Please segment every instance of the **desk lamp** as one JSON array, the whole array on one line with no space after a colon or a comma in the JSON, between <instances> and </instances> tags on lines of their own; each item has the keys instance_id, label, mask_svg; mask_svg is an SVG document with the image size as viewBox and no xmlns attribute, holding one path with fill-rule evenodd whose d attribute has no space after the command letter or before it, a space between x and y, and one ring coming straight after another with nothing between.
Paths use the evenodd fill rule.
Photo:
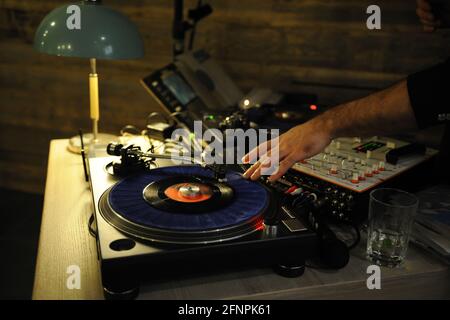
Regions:
<instances>
[{"instance_id":1,"label":"desk lamp","mask_svg":"<svg viewBox=\"0 0 450 320\"><path fill-rule=\"evenodd\" d=\"M64 5L53 10L41 22L36 32L34 40L34 47L37 51L52 55L72 57L90 58L91 71L89 75L90 103L90 117L92 121L93 133L84 135L83 140L88 147L91 143L103 144L115 139L112 135L98 133L99 107L98 75L96 69L96 59L120 60L141 58L144 54L144 49L142 40L136 27L127 17L116 11L101 4L101 0L86 0L78 3ZM81 149L80 139L74 136L69 142L69 150L80 153Z\"/></svg>"}]
</instances>

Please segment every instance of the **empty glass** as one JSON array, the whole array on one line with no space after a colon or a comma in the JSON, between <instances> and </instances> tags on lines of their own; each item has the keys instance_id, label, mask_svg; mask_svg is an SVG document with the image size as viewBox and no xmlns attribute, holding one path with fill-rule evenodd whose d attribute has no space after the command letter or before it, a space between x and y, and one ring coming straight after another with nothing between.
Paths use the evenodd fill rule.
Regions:
<instances>
[{"instance_id":1,"label":"empty glass","mask_svg":"<svg viewBox=\"0 0 450 320\"><path fill-rule=\"evenodd\" d=\"M389 188L375 189L370 194L368 230L367 255L370 260L379 265L394 267L400 265L405 258L412 226L417 211L418 203L418 199L413 195L401 190Z\"/></svg>"}]
</instances>

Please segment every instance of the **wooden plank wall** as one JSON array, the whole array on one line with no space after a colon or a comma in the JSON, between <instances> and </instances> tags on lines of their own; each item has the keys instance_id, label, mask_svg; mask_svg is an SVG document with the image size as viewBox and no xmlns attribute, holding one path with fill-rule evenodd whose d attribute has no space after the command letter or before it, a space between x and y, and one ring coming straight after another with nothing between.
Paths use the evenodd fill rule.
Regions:
<instances>
[{"instance_id":1,"label":"wooden plank wall","mask_svg":"<svg viewBox=\"0 0 450 320\"><path fill-rule=\"evenodd\" d=\"M409 73L430 65L450 55L449 32L441 31L432 35L423 33L415 15L415 0L381 0L375 2L382 8L382 30L371 31L366 28L366 7L375 1L357 0L213 0L214 14L199 24L196 47L204 47L219 61L244 91L261 84L289 90L309 90L320 94L322 102L334 104L363 95L394 82ZM48 56L35 52L32 47L33 36L39 22L50 10L67 1L47 0L0 0L0 186L42 194L44 188L49 139L70 137L76 133L77 128L89 129L88 110L88 60ZM138 26L145 40L146 56L143 60L115 62L99 62L101 102L101 130L116 133L124 124L133 124L142 127L147 113L159 109L137 81L142 77L171 60L171 37L172 0L104 0L104 2L128 15ZM186 7L195 6L196 0L186 1Z\"/></svg>"}]
</instances>

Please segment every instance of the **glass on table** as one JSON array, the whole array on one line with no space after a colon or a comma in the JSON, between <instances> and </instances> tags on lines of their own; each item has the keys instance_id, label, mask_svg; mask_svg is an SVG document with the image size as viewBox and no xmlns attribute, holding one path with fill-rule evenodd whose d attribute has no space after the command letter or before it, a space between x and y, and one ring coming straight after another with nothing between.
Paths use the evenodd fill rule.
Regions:
<instances>
[{"instance_id":1,"label":"glass on table","mask_svg":"<svg viewBox=\"0 0 450 320\"><path fill-rule=\"evenodd\" d=\"M401 264L405 259L412 227L418 206L418 199L413 195L407 192L401 190L389 188L381 188L374 190L370 193L369 210L367 252L368 259L379 265L391 267L395 267Z\"/></svg>"}]
</instances>

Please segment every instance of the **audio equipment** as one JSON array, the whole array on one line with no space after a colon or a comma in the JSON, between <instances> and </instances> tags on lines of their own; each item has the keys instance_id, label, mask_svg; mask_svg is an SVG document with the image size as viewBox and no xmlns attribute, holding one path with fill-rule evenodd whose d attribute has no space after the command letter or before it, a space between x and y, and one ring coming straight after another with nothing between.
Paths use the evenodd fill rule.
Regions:
<instances>
[{"instance_id":1,"label":"audio equipment","mask_svg":"<svg viewBox=\"0 0 450 320\"><path fill-rule=\"evenodd\" d=\"M219 65L203 50L198 50L177 56L174 62L142 79L141 83L144 87L160 104L165 111L180 124L192 130L192 122L196 120L204 121L204 126L218 128L220 122L234 111L238 102L244 95Z\"/></svg>"},{"instance_id":2,"label":"audio equipment","mask_svg":"<svg viewBox=\"0 0 450 320\"><path fill-rule=\"evenodd\" d=\"M322 152L310 158L295 164L274 186L281 190L307 190L314 193L323 198L325 202L324 206L329 217L339 221L346 221L360 223L367 217L368 200L370 191L377 187L385 186L398 187L411 191L430 180L429 171L432 163L430 160L437 154L437 150L391 138L377 136L368 138L353 137L336 139Z\"/></svg>"},{"instance_id":3,"label":"audio equipment","mask_svg":"<svg viewBox=\"0 0 450 320\"><path fill-rule=\"evenodd\" d=\"M267 128L275 128L285 131L294 125L308 120L326 109L318 104L316 95L300 93L274 93L265 89L254 90L245 96L221 67L212 59L208 53L201 49L176 56L174 62L160 69L141 79L141 83L148 93L158 102L165 112L181 126L193 131L193 121L201 121L204 129L217 128L223 130L228 129L256 127Z\"/></svg>"},{"instance_id":4,"label":"audio equipment","mask_svg":"<svg viewBox=\"0 0 450 320\"><path fill-rule=\"evenodd\" d=\"M90 178L94 207L95 226L90 226L97 240L98 254L101 263L102 281L106 298L131 298L136 296L142 281L210 270L252 266L273 266L274 270L284 276L298 276L303 273L306 259L318 255L318 237L300 217L292 216L281 210L278 196L264 184L244 179L240 172L220 166L209 166L198 164L174 165L169 155L141 151L140 146L112 144L106 150L108 154L104 156L97 152L88 159Z\"/></svg>"}]
</instances>

